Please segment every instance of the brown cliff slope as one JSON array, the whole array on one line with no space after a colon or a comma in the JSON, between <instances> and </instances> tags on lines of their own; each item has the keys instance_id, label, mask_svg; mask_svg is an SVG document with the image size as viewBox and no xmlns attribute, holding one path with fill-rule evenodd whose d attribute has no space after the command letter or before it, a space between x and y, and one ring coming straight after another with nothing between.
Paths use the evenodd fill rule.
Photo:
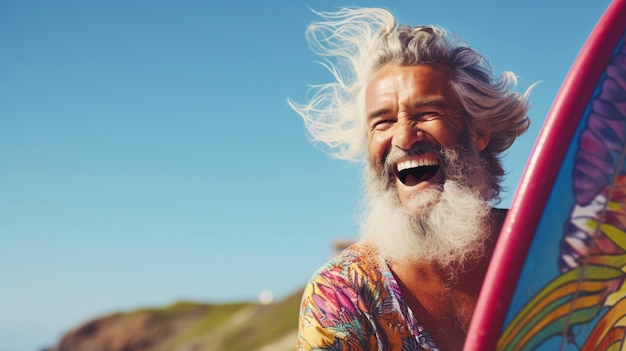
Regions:
<instances>
[{"instance_id":1,"label":"brown cliff slope","mask_svg":"<svg viewBox=\"0 0 626 351\"><path fill-rule=\"evenodd\" d=\"M297 333L297 316L301 290L284 299L267 305L248 303L214 304L216 305L182 302L160 309L145 309L122 313L117 313L92 320L66 333L51 351L239 351L294 350Z\"/></svg>"}]
</instances>

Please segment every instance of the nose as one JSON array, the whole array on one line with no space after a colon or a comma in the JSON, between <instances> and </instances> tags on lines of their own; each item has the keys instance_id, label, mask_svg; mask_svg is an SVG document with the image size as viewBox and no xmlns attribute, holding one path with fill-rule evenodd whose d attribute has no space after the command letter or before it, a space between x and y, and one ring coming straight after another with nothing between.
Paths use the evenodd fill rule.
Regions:
<instances>
[{"instance_id":1,"label":"nose","mask_svg":"<svg viewBox=\"0 0 626 351\"><path fill-rule=\"evenodd\" d=\"M423 130L419 127L419 123L415 121L405 120L397 124L397 127L393 135L393 145L402 149L410 149L416 142L424 140L425 134Z\"/></svg>"}]
</instances>

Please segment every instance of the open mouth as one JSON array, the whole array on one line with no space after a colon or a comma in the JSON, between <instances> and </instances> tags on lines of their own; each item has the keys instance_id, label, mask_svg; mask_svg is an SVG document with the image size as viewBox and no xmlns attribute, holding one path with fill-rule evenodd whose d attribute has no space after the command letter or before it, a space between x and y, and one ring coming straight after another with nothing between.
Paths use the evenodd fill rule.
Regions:
<instances>
[{"instance_id":1,"label":"open mouth","mask_svg":"<svg viewBox=\"0 0 626 351\"><path fill-rule=\"evenodd\" d=\"M437 160L429 159L423 159L419 160L408 160L399 162L396 166L397 171L396 172L398 178L404 185L411 186L430 179L433 178L438 171L440 166L439 162Z\"/></svg>"}]
</instances>

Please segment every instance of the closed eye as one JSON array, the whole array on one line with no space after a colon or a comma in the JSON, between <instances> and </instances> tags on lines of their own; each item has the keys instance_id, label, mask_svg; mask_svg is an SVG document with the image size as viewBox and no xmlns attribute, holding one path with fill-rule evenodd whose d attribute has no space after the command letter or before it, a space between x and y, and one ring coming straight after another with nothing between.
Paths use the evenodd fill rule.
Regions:
<instances>
[{"instance_id":1,"label":"closed eye","mask_svg":"<svg viewBox=\"0 0 626 351\"><path fill-rule=\"evenodd\" d=\"M388 119L378 119L371 121L370 126L371 130L379 131L383 131L389 129L394 124L396 120Z\"/></svg>"}]
</instances>

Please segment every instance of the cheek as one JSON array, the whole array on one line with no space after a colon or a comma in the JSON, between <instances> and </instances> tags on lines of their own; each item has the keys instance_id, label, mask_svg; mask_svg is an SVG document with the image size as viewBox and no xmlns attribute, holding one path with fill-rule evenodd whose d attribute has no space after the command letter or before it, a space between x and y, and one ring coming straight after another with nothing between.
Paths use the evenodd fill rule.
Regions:
<instances>
[{"instance_id":1,"label":"cheek","mask_svg":"<svg viewBox=\"0 0 626 351\"><path fill-rule=\"evenodd\" d=\"M380 133L368 136L368 160L371 165L378 167L383 164L385 156L388 152L391 142L390 138L386 137Z\"/></svg>"},{"instance_id":2,"label":"cheek","mask_svg":"<svg viewBox=\"0 0 626 351\"><path fill-rule=\"evenodd\" d=\"M465 130L464 126L457 123L449 122L447 123L441 123L433 130L431 135L443 146L447 147L455 145L462 141Z\"/></svg>"}]
</instances>

